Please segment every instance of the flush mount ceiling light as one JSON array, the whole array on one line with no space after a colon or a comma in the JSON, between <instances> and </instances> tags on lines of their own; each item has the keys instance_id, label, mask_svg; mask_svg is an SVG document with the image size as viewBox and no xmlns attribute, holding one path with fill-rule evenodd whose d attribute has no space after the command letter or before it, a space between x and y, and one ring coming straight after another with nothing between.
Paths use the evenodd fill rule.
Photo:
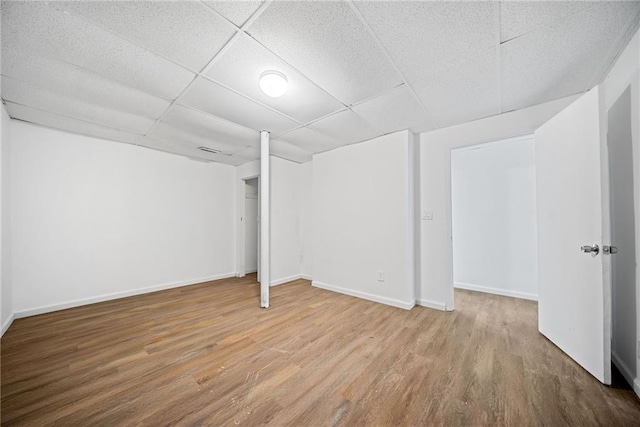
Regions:
<instances>
[{"instance_id":1,"label":"flush mount ceiling light","mask_svg":"<svg viewBox=\"0 0 640 427\"><path fill-rule=\"evenodd\" d=\"M262 91L268 96L276 98L282 96L286 91L288 86L288 82L286 77L283 73L276 71L270 70L262 73L260 77L259 84Z\"/></svg>"}]
</instances>

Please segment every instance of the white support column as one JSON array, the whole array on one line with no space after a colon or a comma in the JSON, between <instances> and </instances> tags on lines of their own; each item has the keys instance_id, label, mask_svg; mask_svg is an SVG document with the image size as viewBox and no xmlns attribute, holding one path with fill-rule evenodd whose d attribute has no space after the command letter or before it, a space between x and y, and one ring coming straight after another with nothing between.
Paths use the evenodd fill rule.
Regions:
<instances>
[{"instance_id":1,"label":"white support column","mask_svg":"<svg viewBox=\"0 0 640 427\"><path fill-rule=\"evenodd\" d=\"M264 308L269 308L270 268L270 181L269 132L263 130L261 133L260 158L260 221L261 225L260 254L260 279L261 301L260 306Z\"/></svg>"}]
</instances>

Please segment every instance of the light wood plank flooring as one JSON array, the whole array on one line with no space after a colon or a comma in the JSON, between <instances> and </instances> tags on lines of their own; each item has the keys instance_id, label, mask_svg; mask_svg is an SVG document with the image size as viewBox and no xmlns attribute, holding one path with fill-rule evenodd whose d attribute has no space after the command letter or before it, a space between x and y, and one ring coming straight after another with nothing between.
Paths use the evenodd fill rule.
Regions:
<instances>
[{"instance_id":1,"label":"light wood plank flooring","mask_svg":"<svg viewBox=\"0 0 640 427\"><path fill-rule=\"evenodd\" d=\"M304 279L271 289L271 309L259 309L259 288L253 275L243 279L228 279L86 306L15 321L1 341L1 419L3 425L61 425L84 426L113 425L274 425L320 426L331 425L414 426L425 425L640 425L640 403L632 391L602 386L536 331L536 306L533 302L464 291L456 291L457 312L446 313L420 307L407 311L314 288Z\"/></svg>"}]
</instances>

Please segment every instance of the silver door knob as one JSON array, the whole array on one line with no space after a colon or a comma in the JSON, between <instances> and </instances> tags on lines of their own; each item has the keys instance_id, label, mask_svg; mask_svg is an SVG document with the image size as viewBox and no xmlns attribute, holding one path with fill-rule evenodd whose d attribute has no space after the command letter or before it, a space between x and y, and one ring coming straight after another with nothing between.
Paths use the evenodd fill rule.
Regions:
<instances>
[{"instance_id":1,"label":"silver door knob","mask_svg":"<svg viewBox=\"0 0 640 427\"><path fill-rule=\"evenodd\" d=\"M591 255L595 257L599 252L600 250L598 245L596 244L594 244L590 246L589 245L585 245L581 247L581 251L584 253L591 253Z\"/></svg>"}]
</instances>

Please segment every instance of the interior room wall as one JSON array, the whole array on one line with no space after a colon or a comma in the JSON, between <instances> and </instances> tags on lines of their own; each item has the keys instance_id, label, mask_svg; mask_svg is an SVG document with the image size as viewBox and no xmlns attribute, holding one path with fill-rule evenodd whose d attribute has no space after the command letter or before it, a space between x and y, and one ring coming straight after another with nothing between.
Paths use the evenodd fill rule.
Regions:
<instances>
[{"instance_id":1,"label":"interior room wall","mask_svg":"<svg viewBox=\"0 0 640 427\"><path fill-rule=\"evenodd\" d=\"M453 257L454 279L455 287L509 296L537 300L537 234L535 180L535 156L533 135L520 138L513 138L451 151Z\"/></svg>"},{"instance_id":2,"label":"interior room wall","mask_svg":"<svg viewBox=\"0 0 640 427\"><path fill-rule=\"evenodd\" d=\"M300 210L300 164L272 156L270 161L271 173L271 286L288 282L300 278L301 261L300 232L299 224Z\"/></svg>"},{"instance_id":3,"label":"interior room wall","mask_svg":"<svg viewBox=\"0 0 640 427\"><path fill-rule=\"evenodd\" d=\"M410 142L414 135L407 131L403 131L315 155L313 159L313 285L319 287L404 308L410 308L415 304L411 247L410 222L413 218L410 201L413 197L409 183L410 178ZM381 270L384 275L384 281L378 280Z\"/></svg>"},{"instance_id":4,"label":"interior room wall","mask_svg":"<svg viewBox=\"0 0 640 427\"><path fill-rule=\"evenodd\" d=\"M256 272L258 265L258 258L257 254L258 248L258 188L258 179L254 178L246 181L245 188L245 262L245 273Z\"/></svg>"},{"instance_id":5,"label":"interior room wall","mask_svg":"<svg viewBox=\"0 0 640 427\"><path fill-rule=\"evenodd\" d=\"M637 312L640 305L640 276L638 269L640 262L640 188L640 156L640 30L635 35L615 63L604 82L605 100L608 114L629 87L631 102L631 132L634 170L633 170L635 226L635 251L636 257L635 288L613 287L617 295L613 295L614 302L624 300L635 294L635 314L628 311L620 312L620 308L630 311L630 307L613 306L613 328L612 359L629 383L633 385L635 391L640 397L640 376L638 370L640 363L640 317Z\"/></svg>"},{"instance_id":6,"label":"interior room wall","mask_svg":"<svg viewBox=\"0 0 640 427\"><path fill-rule=\"evenodd\" d=\"M12 282L16 317L154 290L228 277L234 274L234 188L235 168L227 165L200 162L143 148L63 132L16 121L12 123L11 175L12 261Z\"/></svg>"},{"instance_id":7,"label":"interior room wall","mask_svg":"<svg viewBox=\"0 0 640 427\"><path fill-rule=\"evenodd\" d=\"M580 95L575 95L535 106L467 123L420 134L420 208L421 212L420 239L420 262L421 280L417 295L418 303L422 305L443 310L454 310L453 281L453 252L452 245L450 152L454 149L533 133L535 129L555 115Z\"/></svg>"},{"instance_id":8,"label":"interior room wall","mask_svg":"<svg viewBox=\"0 0 640 427\"><path fill-rule=\"evenodd\" d=\"M11 235L10 218L10 199L9 195L10 185L10 166L9 161L10 157L10 130L11 122L3 104L0 108L0 179L0 295L0 320L1 330L0 336L5 332L10 325L13 319L13 296L11 282L11 254L10 239Z\"/></svg>"},{"instance_id":9,"label":"interior room wall","mask_svg":"<svg viewBox=\"0 0 640 427\"><path fill-rule=\"evenodd\" d=\"M311 280L312 277L313 265L312 237L313 231L312 223L313 219L313 195L312 191L313 183L313 162L309 161L300 165L300 169L301 177L300 181L301 185L300 194L300 231L301 253L301 275L305 278Z\"/></svg>"}]
</instances>

